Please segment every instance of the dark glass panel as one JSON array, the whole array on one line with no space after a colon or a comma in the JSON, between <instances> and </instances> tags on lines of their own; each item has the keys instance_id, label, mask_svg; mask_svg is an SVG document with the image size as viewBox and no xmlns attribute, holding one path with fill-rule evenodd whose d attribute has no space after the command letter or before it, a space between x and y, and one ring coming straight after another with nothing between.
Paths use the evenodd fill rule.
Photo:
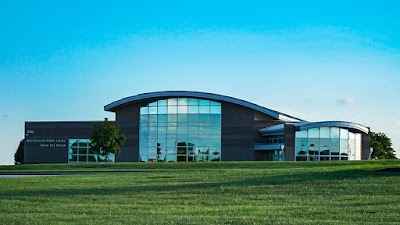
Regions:
<instances>
[{"instance_id":1,"label":"dark glass panel","mask_svg":"<svg viewBox=\"0 0 400 225\"><path fill-rule=\"evenodd\" d=\"M89 154L97 154L97 153L94 149L90 148L89 149Z\"/></svg>"},{"instance_id":2,"label":"dark glass panel","mask_svg":"<svg viewBox=\"0 0 400 225\"><path fill-rule=\"evenodd\" d=\"M186 155L177 155L177 162L186 162L187 160L185 159L187 159Z\"/></svg>"},{"instance_id":3,"label":"dark glass panel","mask_svg":"<svg viewBox=\"0 0 400 225\"><path fill-rule=\"evenodd\" d=\"M71 147L72 153L73 154L77 154L78 152L78 148L76 147Z\"/></svg>"},{"instance_id":4,"label":"dark glass panel","mask_svg":"<svg viewBox=\"0 0 400 225\"><path fill-rule=\"evenodd\" d=\"M82 141L80 142L79 143L79 147L87 147L88 146L88 142L86 141Z\"/></svg>"},{"instance_id":5,"label":"dark glass panel","mask_svg":"<svg viewBox=\"0 0 400 225\"><path fill-rule=\"evenodd\" d=\"M89 155L88 157L88 161L91 162L97 162L97 155Z\"/></svg>"},{"instance_id":6,"label":"dark glass panel","mask_svg":"<svg viewBox=\"0 0 400 225\"><path fill-rule=\"evenodd\" d=\"M307 156L297 156L296 159L296 161L307 161Z\"/></svg>"},{"instance_id":7,"label":"dark glass panel","mask_svg":"<svg viewBox=\"0 0 400 225\"><path fill-rule=\"evenodd\" d=\"M87 154L88 152L88 148L79 148L79 154Z\"/></svg>"},{"instance_id":8,"label":"dark glass panel","mask_svg":"<svg viewBox=\"0 0 400 225\"><path fill-rule=\"evenodd\" d=\"M343 156L348 156L349 154L349 148L340 148L340 155Z\"/></svg>"},{"instance_id":9,"label":"dark glass panel","mask_svg":"<svg viewBox=\"0 0 400 225\"><path fill-rule=\"evenodd\" d=\"M339 148L335 147L332 147L331 150L331 155L339 155Z\"/></svg>"},{"instance_id":10,"label":"dark glass panel","mask_svg":"<svg viewBox=\"0 0 400 225\"><path fill-rule=\"evenodd\" d=\"M81 162L86 162L87 160L87 155L79 155L78 157L78 161Z\"/></svg>"},{"instance_id":11,"label":"dark glass panel","mask_svg":"<svg viewBox=\"0 0 400 225\"><path fill-rule=\"evenodd\" d=\"M70 159L69 161L72 162L76 162L77 160L77 155L72 155L71 154Z\"/></svg>"},{"instance_id":12,"label":"dark glass panel","mask_svg":"<svg viewBox=\"0 0 400 225\"><path fill-rule=\"evenodd\" d=\"M320 157L320 161L329 161L330 160L329 157Z\"/></svg>"}]
</instances>

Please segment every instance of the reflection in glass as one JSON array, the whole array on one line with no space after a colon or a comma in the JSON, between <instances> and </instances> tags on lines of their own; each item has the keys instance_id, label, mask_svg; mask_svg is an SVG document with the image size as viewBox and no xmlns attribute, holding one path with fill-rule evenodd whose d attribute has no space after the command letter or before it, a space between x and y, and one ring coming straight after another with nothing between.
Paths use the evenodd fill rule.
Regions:
<instances>
[{"instance_id":1,"label":"reflection in glass","mask_svg":"<svg viewBox=\"0 0 400 225\"><path fill-rule=\"evenodd\" d=\"M361 149L360 151L361 141L356 139L361 139L361 134L351 133L347 129L334 127L321 127L302 131L297 131L295 134L295 152L297 161L317 161L340 160L353 160L360 159Z\"/></svg>"},{"instance_id":2,"label":"reflection in glass","mask_svg":"<svg viewBox=\"0 0 400 225\"><path fill-rule=\"evenodd\" d=\"M331 138L339 138L339 130L341 129L334 127L332 127L331 130Z\"/></svg>"},{"instance_id":3,"label":"reflection in glass","mask_svg":"<svg viewBox=\"0 0 400 225\"><path fill-rule=\"evenodd\" d=\"M188 105L188 99L186 98L179 98L178 101L178 105L180 106L184 106Z\"/></svg>"},{"instance_id":4,"label":"reflection in glass","mask_svg":"<svg viewBox=\"0 0 400 225\"><path fill-rule=\"evenodd\" d=\"M308 138L319 138L319 128L312 128L314 129L309 129L308 132Z\"/></svg>"},{"instance_id":5,"label":"reflection in glass","mask_svg":"<svg viewBox=\"0 0 400 225\"><path fill-rule=\"evenodd\" d=\"M168 106L177 105L177 99L175 98L171 98L167 100L168 104Z\"/></svg>"},{"instance_id":6,"label":"reflection in glass","mask_svg":"<svg viewBox=\"0 0 400 225\"><path fill-rule=\"evenodd\" d=\"M68 159L68 163L93 163L106 162L106 157L99 154L93 150L92 149L90 145L90 139L69 139ZM115 155L111 153L109 154L108 155L108 160L107 162L115 162Z\"/></svg>"},{"instance_id":7,"label":"reflection in glass","mask_svg":"<svg viewBox=\"0 0 400 225\"><path fill-rule=\"evenodd\" d=\"M146 103L142 104L139 131L139 145L140 161L145 162L168 162L191 161L221 161L221 104L217 102L202 99L188 98L173 98L161 100L151 103Z\"/></svg>"},{"instance_id":8,"label":"reflection in glass","mask_svg":"<svg viewBox=\"0 0 400 225\"><path fill-rule=\"evenodd\" d=\"M320 138L330 138L330 128L328 127L321 127L320 130Z\"/></svg>"}]
</instances>

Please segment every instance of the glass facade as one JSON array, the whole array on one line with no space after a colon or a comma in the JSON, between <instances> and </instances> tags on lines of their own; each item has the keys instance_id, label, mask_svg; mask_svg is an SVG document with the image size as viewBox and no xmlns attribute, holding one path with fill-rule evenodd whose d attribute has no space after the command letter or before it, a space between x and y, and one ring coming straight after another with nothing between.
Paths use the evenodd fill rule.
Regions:
<instances>
[{"instance_id":1,"label":"glass facade","mask_svg":"<svg viewBox=\"0 0 400 225\"><path fill-rule=\"evenodd\" d=\"M69 153L68 158L68 162L71 163L94 163L105 162L105 156L100 155L95 152L91 149L90 143L90 139L69 139L69 146L68 151ZM108 156L108 162L115 162L115 155L111 153Z\"/></svg>"},{"instance_id":2,"label":"glass facade","mask_svg":"<svg viewBox=\"0 0 400 225\"><path fill-rule=\"evenodd\" d=\"M152 162L207 161L221 161L221 103L204 99L188 98L170 98L151 102L142 103L140 111L139 145L140 161L145 162Z\"/></svg>"},{"instance_id":3,"label":"glass facade","mask_svg":"<svg viewBox=\"0 0 400 225\"><path fill-rule=\"evenodd\" d=\"M296 161L318 161L341 160L361 160L361 134L349 132L349 130L335 127L320 127L296 132L295 147Z\"/></svg>"}]
</instances>

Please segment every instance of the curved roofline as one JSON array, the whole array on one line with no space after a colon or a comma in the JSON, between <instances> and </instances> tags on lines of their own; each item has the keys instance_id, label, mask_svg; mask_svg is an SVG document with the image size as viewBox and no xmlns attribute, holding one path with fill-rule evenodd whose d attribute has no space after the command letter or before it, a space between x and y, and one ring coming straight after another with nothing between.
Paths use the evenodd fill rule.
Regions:
<instances>
[{"instance_id":1,"label":"curved roofline","mask_svg":"<svg viewBox=\"0 0 400 225\"><path fill-rule=\"evenodd\" d=\"M314 128L325 127L336 127L353 129L368 134L369 132L369 128L357 123L342 121L322 121L320 122L307 122L293 123L296 129L296 131L306 130ZM284 124L280 124L264 128L259 131L262 136L278 135L282 135L284 132Z\"/></svg>"},{"instance_id":2,"label":"curved roofline","mask_svg":"<svg viewBox=\"0 0 400 225\"><path fill-rule=\"evenodd\" d=\"M273 117L280 120L290 122L303 122L304 120L273 110L269 109L247 101L227 96L210 93L203 92L187 91L163 91L161 92L155 92L145 93L124 98L121 99L104 106L104 110L107 111L115 112L116 108L120 107L127 104L138 102L148 99L155 98L183 97L190 97L208 99L218 101L222 101L231 103L239 105L255 110Z\"/></svg>"},{"instance_id":3,"label":"curved roofline","mask_svg":"<svg viewBox=\"0 0 400 225\"><path fill-rule=\"evenodd\" d=\"M299 124L300 130L305 130L314 128L325 127L335 127L348 128L358 130L367 134L369 133L369 128L366 127L360 124L355 123L351 122L341 121L322 121L322 122L302 123Z\"/></svg>"}]
</instances>

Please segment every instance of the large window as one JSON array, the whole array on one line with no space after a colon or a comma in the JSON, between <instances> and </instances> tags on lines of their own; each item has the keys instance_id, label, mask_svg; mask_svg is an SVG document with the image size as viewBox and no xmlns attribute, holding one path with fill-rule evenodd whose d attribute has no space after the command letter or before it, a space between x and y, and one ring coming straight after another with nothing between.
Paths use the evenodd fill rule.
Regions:
<instances>
[{"instance_id":1,"label":"large window","mask_svg":"<svg viewBox=\"0 0 400 225\"><path fill-rule=\"evenodd\" d=\"M69 139L69 151L68 162L71 163L94 163L105 162L106 160L105 156L100 155L95 153L91 148L90 143L90 139ZM108 156L108 162L115 162L115 156L112 152Z\"/></svg>"},{"instance_id":2,"label":"large window","mask_svg":"<svg viewBox=\"0 0 400 225\"><path fill-rule=\"evenodd\" d=\"M357 160L361 159L361 134L349 132L349 130L335 127L323 127L319 128L315 128L296 132L295 149L296 157L296 161L318 161L341 160Z\"/></svg>"},{"instance_id":3,"label":"large window","mask_svg":"<svg viewBox=\"0 0 400 225\"><path fill-rule=\"evenodd\" d=\"M167 162L190 161L221 161L221 103L208 100L191 98L172 98L157 101L143 103L140 110L140 136L139 134L140 161L145 162Z\"/></svg>"}]
</instances>

